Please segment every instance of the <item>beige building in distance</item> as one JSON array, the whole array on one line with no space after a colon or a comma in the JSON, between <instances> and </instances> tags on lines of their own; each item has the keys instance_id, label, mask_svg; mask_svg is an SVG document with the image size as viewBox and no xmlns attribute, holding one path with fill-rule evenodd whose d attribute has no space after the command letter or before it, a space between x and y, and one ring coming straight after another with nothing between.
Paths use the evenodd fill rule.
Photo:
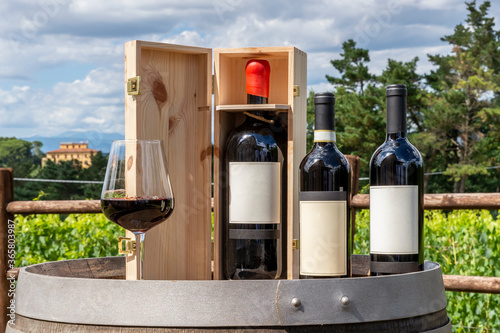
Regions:
<instances>
[{"instance_id":1,"label":"beige building in distance","mask_svg":"<svg viewBox=\"0 0 500 333\"><path fill-rule=\"evenodd\" d=\"M46 153L46 157L42 159L42 168L48 160L58 163L61 161L68 161L77 160L81 162L83 168L88 168L91 164L91 157L95 155L98 151L97 150L88 148L88 143L81 142L79 143L60 143L60 148L55 150L50 151Z\"/></svg>"}]
</instances>

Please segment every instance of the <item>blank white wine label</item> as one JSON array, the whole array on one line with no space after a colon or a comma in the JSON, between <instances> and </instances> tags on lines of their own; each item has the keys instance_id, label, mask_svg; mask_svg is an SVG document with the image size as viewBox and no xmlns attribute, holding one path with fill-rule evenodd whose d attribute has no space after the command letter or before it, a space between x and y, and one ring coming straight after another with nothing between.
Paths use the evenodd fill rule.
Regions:
<instances>
[{"instance_id":1,"label":"blank white wine label","mask_svg":"<svg viewBox=\"0 0 500 333\"><path fill-rule=\"evenodd\" d=\"M315 130L314 133L314 142L336 142L336 133L335 131L325 130Z\"/></svg>"},{"instance_id":2,"label":"blank white wine label","mask_svg":"<svg viewBox=\"0 0 500 333\"><path fill-rule=\"evenodd\" d=\"M370 186L370 253L377 254L418 254L418 186L414 185L405 185L403 186Z\"/></svg>"},{"instance_id":3,"label":"blank white wine label","mask_svg":"<svg viewBox=\"0 0 500 333\"><path fill-rule=\"evenodd\" d=\"M347 201L300 201L300 274L311 276L342 276L347 274L347 241L346 237L347 219Z\"/></svg>"},{"instance_id":4,"label":"blank white wine label","mask_svg":"<svg viewBox=\"0 0 500 333\"><path fill-rule=\"evenodd\" d=\"M268 224L275 224L280 223L281 203L281 166L279 162L229 162L229 184L230 188L229 203L229 223L235 223Z\"/></svg>"}]
</instances>

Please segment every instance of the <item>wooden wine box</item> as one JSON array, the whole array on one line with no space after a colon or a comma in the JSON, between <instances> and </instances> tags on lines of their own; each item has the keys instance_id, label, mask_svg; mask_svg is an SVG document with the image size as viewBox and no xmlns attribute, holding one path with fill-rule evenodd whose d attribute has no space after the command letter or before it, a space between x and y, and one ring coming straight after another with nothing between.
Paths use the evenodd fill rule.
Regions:
<instances>
[{"instance_id":1,"label":"wooden wine box","mask_svg":"<svg viewBox=\"0 0 500 333\"><path fill-rule=\"evenodd\" d=\"M282 272L282 277L293 278L298 278L298 251L294 250L294 239L298 239L298 167L305 154L306 141L307 67L307 54L294 47L261 47L261 48L214 49L214 101L215 105L214 134L214 217L215 227L214 244L216 249L214 259L214 279L223 278L222 245L223 241L222 234L223 222L221 218L221 198L224 194L227 177L219 175L223 168L221 164L223 155L226 149L226 141L232 130L243 122L245 116L241 113L254 107L255 109L279 112L287 131L287 152L283 152L287 157L287 221L282 221L284 231L282 247L286 254L286 272ZM268 106L258 105L246 105L246 89L245 66L249 59L263 59L268 61L271 69L269 97L269 102Z\"/></svg>"},{"instance_id":2,"label":"wooden wine box","mask_svg":"<svg viewBox=\"0 0 500 333\"><path fill-rule=\"evenodd\" d=\"M126 95L125 138L130 139L159 139L164 141L170 177L175 199L174 212L167 221L147 233L145 242L144 279L194 280L223 278L222 263L222 226L220 206L225 184L221 179L222 161L228 135L244 120L243 111L247 111L245 81L245 64L250 59L264 59L269 61L271 68L269 105L259 107L269 111L279 111L287 129L288 140L287 149L288 164L287 203L287 221L283 221L286 233L283 245L287 260L285 277L298 279L298 251L294 250L294 239L298 239L298 166L305 154L306 138L307 68L307 55L295 47L274 47L214 49L214 76L212 76L212 49L142 41L132 41L125 44L125 75ZM213 249L213 276L211 260L212 154L212 130L213 134L213 203L214 222ZM127 259L127 276L134 276L136 267L134 257L130 255ZM214 96L214 110L212 110L212 92ZM212 111L214 115L214 123L212 129Z\"/></svg>"}]
</instances>

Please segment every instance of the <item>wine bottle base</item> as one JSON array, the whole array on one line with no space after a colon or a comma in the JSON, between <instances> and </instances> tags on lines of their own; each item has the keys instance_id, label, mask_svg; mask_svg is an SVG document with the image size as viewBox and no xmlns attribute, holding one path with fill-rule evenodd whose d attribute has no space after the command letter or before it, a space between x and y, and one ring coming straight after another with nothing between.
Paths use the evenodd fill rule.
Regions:
<instances>
[{"instance_id":1,"label":"wine bottle base","mask_svg":"<svg viewBox=\"0 0 500 333\"><path fill-rule=\"evenodd\" d=\"M372 275L398 274L415 272L423 270L423 264L419 264L419 258L418 254L400 254L402 255L394 254L390 255L386 254L370 254L370 270Z\"/></svg>"},{"instance_id":2,"label":"wine bottle base","mask_svg":"<svg viewBox=\"0 0 500 333\"><path fill-rule=\"evenodd\" d=\"M256 270L249 269L241 270L237 269L235 273L231 275L229 279L232 280L245 280L249 279L253 280L270 279L277 279L279 278L279 274L275 271L266 272L261 269L254 269Z\"/></svg>"},{"instance_id":3,"label":"wine bottle base","mask_svg":"<svg viewBox=\"0 0 500 333\"><path fill-rule=\"evenodd\" d=\"M331 279L348 278L349 276L350 275L336 276L315 276L305 275L301 275L300 274L299 279Z\"/></svg>"},{"instance_id":4,"label":"wine bottle base","mask_svg":"<svg viewBox=\"0 0 500 333\"><path fill-rule=\"evenodd\" d=\"M378 262L370 261L370 268L371 274L400 274L405 273L416 272L422 269L422 265L417 262Z\"/></svg>"}]
</instances>

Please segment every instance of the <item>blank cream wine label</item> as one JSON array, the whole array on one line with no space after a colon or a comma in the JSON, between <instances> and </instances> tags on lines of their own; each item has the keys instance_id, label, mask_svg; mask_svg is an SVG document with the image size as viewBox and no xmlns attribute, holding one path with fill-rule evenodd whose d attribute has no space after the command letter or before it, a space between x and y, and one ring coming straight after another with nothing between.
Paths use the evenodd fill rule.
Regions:
<instances>
[{"instance_id":1,"label":"blank cream wine label","mask_svg":"<svg viewBox=\"0 0 500 333\"><path fill-rule=\"evenodd\" d=\"M347 234L347 201L304 201L300 200L300 274L310 276L342 276L347 274Z\"/></svg>"},{"instance_id":2,"label":"blank cream wine label","mask_svg":"<svg viewBox=\"0 0 500 333\"><path fill-rule=\"evenodd\" d=\"M281 201L281 167L279 162L229 162L229 182L230 186L229 205L229 223L272 224L280 223Z\"/></svg>"}]
</instances>

